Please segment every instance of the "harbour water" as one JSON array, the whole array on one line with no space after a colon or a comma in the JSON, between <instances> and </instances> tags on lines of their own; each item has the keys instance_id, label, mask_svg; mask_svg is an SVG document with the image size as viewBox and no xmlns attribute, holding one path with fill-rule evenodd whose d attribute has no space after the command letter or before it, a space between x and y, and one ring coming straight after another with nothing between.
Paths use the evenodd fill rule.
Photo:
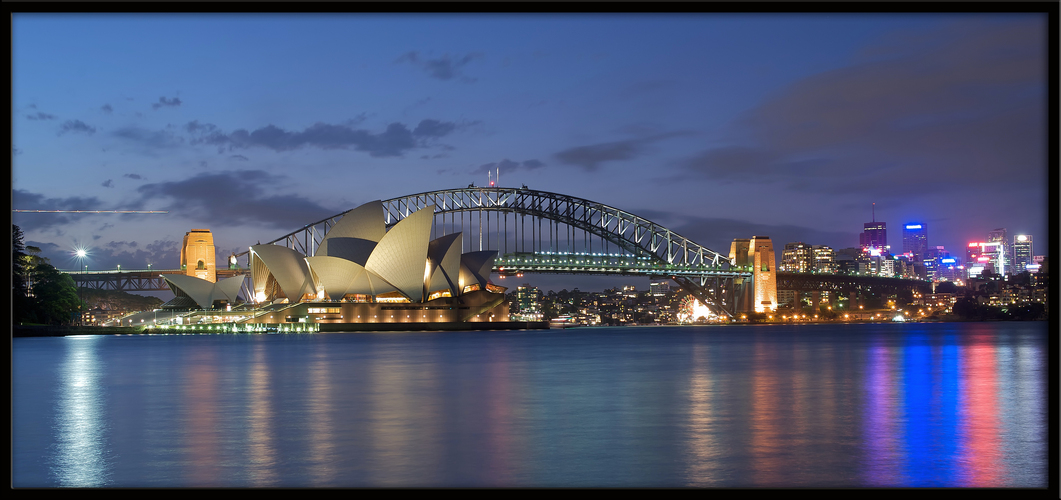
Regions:
<instances>
[{"instance_id":1,"label":"harbour water","mask_svg":"<svg viewBox=\"0 0 1061 500\"><path fill-rule=\"evenodd\" d=\"M536 331L92 336L12 339L12 483L14 487L389 487L393 486L548 487L986 487L1046 488L1048 480L1047 323L975 323L587 328Z\"/></svg>"}]
</instances>

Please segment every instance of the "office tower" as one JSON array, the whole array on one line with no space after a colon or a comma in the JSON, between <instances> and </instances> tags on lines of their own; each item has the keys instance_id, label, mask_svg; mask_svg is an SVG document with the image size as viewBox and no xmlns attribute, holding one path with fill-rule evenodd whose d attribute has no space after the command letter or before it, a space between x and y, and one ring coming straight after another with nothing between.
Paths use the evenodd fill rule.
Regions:
<instances>
[{"instance_id":1,"label":"office tower","mask_svg":"<svg viewBox=\"0 0 1061 500\"><path fill-rule=\"evenodd\" d=\"M786 244L783 250L781 265L779 269L783 271L804 273L814 270L814 255L812 251L812 247L801 242L792 242Z\"/></svg>"},{"instance_id":2,"label":"office tower","mask_svg":"<svg viewBox=\"0 0 1061 500\"><path fill-rule=\"evenodd\" d=\"M927 224L918 222L905 224L903 230L903 253L912 255L913 259L919 261L925 257L928 249L927 238Z\"/></svg>"},{"instance_id":3,"label":"office tower","mask_svg":"<svg viewBox=\"0 0 1061 500\"><path fill-rule=\"evenodd\" d=\"M997 228L988 233L986 242L992 242L1001 244L999 250L1000 253L997 257L996 262L995 272L1001 275L1012 274L1009 243L1007 236L1007 230L1004 228Z\"/></svg>"},{"instance_id":4,"label":"office tower","mask_svg":"<svg viewBox=\"0 0 1061 500\"><path fill-rule=\"evenodd\" d=\"M874 203L873 217L873 221L869 223L864 223L864 230L860 237L860 245L862 249L875 248L884 251L887 247L886 226L886 222L879 222L875 221L875 205Z\"/></svg>"},{"instance_id":5,"label":"office tower","mask_svg":"<svg viewBox=\"0 0 1061 500\"><path fill-rule=\"evenodd\" d=\"M824 273L837 273L837 268L835 254L834 250L830 247L823 245L814 245L812 248L814 259L813 269L817 272Z\"/></svg>"},{"instance_id":6,"label":"office tower","mask_svg":"<svg viewBox=\"0 0 1061 500\"><path fill-rule=\"evenodd\" d=\"M1014 237L1012 247L1012 257L1011 261L1014 268L1013 274L1018 274L1027 270L1027 265L1033 264L1033 239L1031 235L1025 235L1021 234Z\"/></svg>"},{"instance_id":7,"label":"office tower","mask_svg":"<svg viewBox=\"0 0 1061 500\"><path fill-rule=\"evenodd\" d=\"M993 241L989 242L969 242L965 262L966 277L975 277L984 272L989 272L1001 274L1004 269L1004 248L1001 241Z\"/></svg>"}]
</instances>

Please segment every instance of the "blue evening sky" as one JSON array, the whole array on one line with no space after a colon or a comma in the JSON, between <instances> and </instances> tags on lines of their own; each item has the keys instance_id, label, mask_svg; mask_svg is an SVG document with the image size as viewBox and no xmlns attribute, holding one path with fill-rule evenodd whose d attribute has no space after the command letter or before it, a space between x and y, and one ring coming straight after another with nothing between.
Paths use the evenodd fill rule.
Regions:
<instances>
[{"instance_id":1,"label":"blue evening sky","mask_svg":"<svg viewBox=\"0 0 1061 500\"><path fill-rule=\"evenodd\" d=\"M39 246L58 268L76 269L69 252L78 244L91 247L90 268L176 268L181 239L190 228L211 228L220 258L368 201L487 182L486 171L500 168L502 185L558 192L605 203L651 219L725 254L732 239L768 234L779 248L789 241L852 248L875 201L877 220L887 221L893 251L901 251L901 225L915 220L929 224L929 241L964 259L966 242L981 241L996 227L1033 235L1036 255L1047 254L1046 14L492 14L289 14L223 15L15 14L12 19L13 209L170 210L168 215L13 215L30 245ZM547 288L603 288L581 276L527 278Z\"/></svg>"}]
</instances>

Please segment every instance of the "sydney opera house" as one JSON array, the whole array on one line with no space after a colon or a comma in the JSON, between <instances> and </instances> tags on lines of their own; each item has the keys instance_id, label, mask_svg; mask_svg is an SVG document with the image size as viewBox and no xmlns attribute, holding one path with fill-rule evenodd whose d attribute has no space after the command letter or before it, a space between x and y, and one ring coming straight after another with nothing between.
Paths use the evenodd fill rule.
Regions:
<instances>
[{"instance_id":1,"label":"sydney opera house","mask_svg":"<svg viewBox=\"0 0 1061 500\"><path fill-rule=\"evenodd\" d=\"M250 246L250 271L253 309L246 311L240 321L248 323L406 323L496 322L508 321L508 306L504 299L504 289L488 282L497 251L462 252L462 233L453 233L431 240L434 207L428 207L407 216L388 230L385 224L382 201L374 201L349 211L330 228L311 257L283 246L267 244ZM177 297L171 303L210 309L221 303L234 303L245 278L241 276L213 283L193 276L166 275L165 279Z\"/></svg>"}]
</instances>

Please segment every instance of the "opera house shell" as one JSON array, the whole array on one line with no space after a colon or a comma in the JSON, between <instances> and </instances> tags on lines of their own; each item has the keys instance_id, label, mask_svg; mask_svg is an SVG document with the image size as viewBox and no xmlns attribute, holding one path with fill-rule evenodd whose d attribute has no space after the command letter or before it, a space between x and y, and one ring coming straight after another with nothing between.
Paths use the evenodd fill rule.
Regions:
<instances>
[{"instance_id":1,"label":"opera house shell","mask_svg":"<svg viewBox=\"0 0 1061 500\"><path fill-rule=\"evenodd\" d=\"M435 207L428 207L409 215L387 231L382 201L374 201L347 212L327 233L311 257L283 246L267 244L249 247L254 299L266 312L252 320L257 323L309 322L318 323L508 321L508 313L504 298L504 288L493 285L488 280L497 251L462 252L462 234L454 233L430 240Z\"/></svg>"}]
</instances>

